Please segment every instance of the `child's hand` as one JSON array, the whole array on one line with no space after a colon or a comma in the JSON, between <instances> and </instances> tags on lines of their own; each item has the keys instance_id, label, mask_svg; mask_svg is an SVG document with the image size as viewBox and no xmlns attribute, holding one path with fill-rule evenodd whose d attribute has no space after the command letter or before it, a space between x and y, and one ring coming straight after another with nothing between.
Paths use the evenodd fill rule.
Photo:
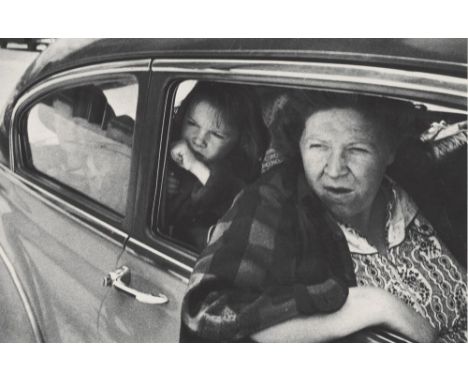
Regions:
<instances>
[{"instance_id":1,"label":"child's hand","mask_svg":"<svg viewBox=\"0 0 468 382\"><path fill-rule=\"evenodd\" d=\"M177 194L178 194L180 186L180 181L175 175L173 172L170 172L167 179L167 194L171 197Z\"/></svg>"},{"instance_id":2,"label":"child's hand","mask_svg":"<svg viewBox=\"0 0 468 382\"><path fill-rule=\"evenodd\" d=\"M185 141L181 140L174 145L171 150L171 156L174 161L181 167L186 170L192 172L192 169L197 162L199 162L190 149Z\"/></svg>"},{"instance_id":3,"label":"child's hand","mask_svg":"<svg viewBox=\"0 0 468 382\"><path fill-rule=\"evenodd\" d=\"M195 175L204 186L207 182L210 175L210 171L208 167L202 162L197 159L185 141L181 140L174 144L171 150L171 157L179 166Z\"/></svg>"}]
</instances>

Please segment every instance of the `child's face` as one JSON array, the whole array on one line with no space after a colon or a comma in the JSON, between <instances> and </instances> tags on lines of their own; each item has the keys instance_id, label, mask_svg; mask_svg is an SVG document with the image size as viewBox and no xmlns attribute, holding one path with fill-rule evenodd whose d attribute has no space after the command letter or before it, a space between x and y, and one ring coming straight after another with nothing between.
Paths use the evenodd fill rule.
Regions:
<instances>
[{"instance_id":1,"label":"child's face","mask_svg":"<svg viewBox=\"0 0 468 382\"><path fill-rule=\"evenodd\" d=\"M214 162L224 158L232 149L237 142L239 133L226 124L215 108L205 101L200 101L189 107L183 121L182 132L182 139L184 139L195 154L200 160L206 163Z\"/></svg>"}]
</instances>

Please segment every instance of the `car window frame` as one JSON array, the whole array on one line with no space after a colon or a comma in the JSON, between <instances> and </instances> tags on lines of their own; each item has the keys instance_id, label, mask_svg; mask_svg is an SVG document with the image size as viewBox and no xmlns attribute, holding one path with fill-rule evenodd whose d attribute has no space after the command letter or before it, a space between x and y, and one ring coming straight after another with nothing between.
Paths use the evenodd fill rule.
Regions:
<instances>
[{"instance_id":1,"label":"car window frame","mask_svg":"<svg viewBox=\"0 0 468 382\"><path fill-rule=\"evenodd\" d=\"M146 188L145 205L137 208L139 216L147 214L136 223L134 234L129 240L129 245L135 248L144 248L145 256L161 258L184 265L184 274L193 267L199 255L183 245L157 230L152 230L159 218L160 212L165 168L167 164L167 155L174 98L178 84L186 80L197 80L242 83L247 85L274 86L289 88L303 88L319 90L340 91L371 95L380 95L429 103L455 109L466 114L466 80L455 76L371 66L302 61L298 62L286 61L223 59L154 59L151 65L152 77L151 84L153 96L148 99L148 110L156 109L156 116L148 116L153 126L157 125L157 133L152 136L157 139L152 155L154 168L148 168L144 176L148 180L144 187ZM392 81L387 80L386 75L391 75ZM372 76L370 80L365 77L366 73ZM408 85L408 78L414 78ZM308 70L305 76L302 70Z\"/></svg>"},{"instance_id":2,"label":"car window frame","mask_svg":"<svg viewBox=\"0 0 468 382\"><path fill-rule=\"evenodd\" d=\"M150 80L149 59L142 59L110 63L95 64L66 71L43 79L30 87L19 97L13 109L10 126L10 169L25 185L40 194L57 207L73 216L77 216L92 226L104 228L107 233L113 236L127 236L131 231L136 178L138 161L135 148L136 144L136 131L140 129L140 121L144 119L148 84ZM134 77L138 85L138 97L136 101L136 114L133 138L126 211L123 216L117 212L80 192L27 167L25 156L24 141L27 137L26 127L29 110L43 98L61 89L88 84L111 81L124 77Z\"/></svg>"}]
</instances>

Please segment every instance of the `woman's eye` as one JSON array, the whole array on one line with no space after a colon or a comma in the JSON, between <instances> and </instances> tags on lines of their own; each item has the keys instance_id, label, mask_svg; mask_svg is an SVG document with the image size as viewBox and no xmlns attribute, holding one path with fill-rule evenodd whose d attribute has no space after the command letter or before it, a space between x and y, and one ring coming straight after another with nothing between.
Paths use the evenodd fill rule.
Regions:
<instances>
[{"instance_id":1,"label":"woman's eye","mask_svg":"<svg viewBox=\"0 0 468 382\"><path fill-rule=\"evenodd\" d=\"M311 149L324 149L325 147L324 145L316 143L313 143L309 144L308 148Z\"/></svg>"},{"instance_id":2,"label":"woman's eye","mask_svg":"<svg viewBox=\"0 0 468 382\"><path fill-rule=\"evenodd\" d=\"M369 151L367 148L361 147L353 147L349 149L352 153L366 154L370 152Z\"/></svg>"}]
</instances>

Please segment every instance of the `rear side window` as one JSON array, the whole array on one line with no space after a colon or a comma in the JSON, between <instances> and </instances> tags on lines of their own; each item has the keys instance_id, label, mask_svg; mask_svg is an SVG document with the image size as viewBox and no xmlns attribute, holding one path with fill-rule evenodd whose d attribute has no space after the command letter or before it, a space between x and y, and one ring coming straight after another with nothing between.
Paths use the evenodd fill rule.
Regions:
<instances>
[{"instance_id":1,"label":"rear side window","mask_svg":"<svg viewBox=\"0 0 468 382\"><path fill-rule=\"evenodd\" d=\"M29 167L51 179L83 194L121 214L125 212L130 171L131 152L138 93L138 86L135 78L130 76L106 82L93 83L61 89L49 94L34 105L28 113L26 130L29 152Z\"/></svg>"}]
</instances>

